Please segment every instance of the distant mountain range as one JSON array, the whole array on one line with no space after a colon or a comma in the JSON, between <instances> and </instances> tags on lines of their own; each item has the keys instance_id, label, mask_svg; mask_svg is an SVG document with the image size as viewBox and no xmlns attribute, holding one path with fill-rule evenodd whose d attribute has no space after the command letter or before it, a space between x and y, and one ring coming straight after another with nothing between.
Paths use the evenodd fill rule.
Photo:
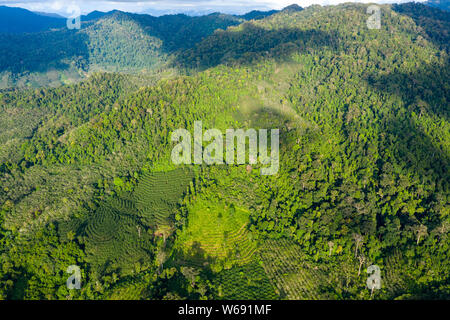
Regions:
<instances>
[{"instance_id":1,"label":"distant mountain range","mask_svg":"<svg viewBox=\"0 0 450 320\"><path fill-rule=\"evenodd\" d=\"M0 6L0 71L0 89L15 86L31 86L36 87L52 84L56 85L85 77L89 73L100 70L107 71L121 71L134 72L138 70L156 70L174 59L174 55L178 52L192 48L219 29L225 30L229 27L236 26L250 20L260 20L281 12L290 13L303 10L299 5L292 5L280 10L262 11L254 10L242 15L215 13L202 16L189 16L184 14L166 15L157 17L146 14L135 14L115 10L107 12L94 11L81 17L81 30L67 30L66 25L66 18L34 12L19 8ZM424 19L421 14L426 11L442 24L448 24L448 12L413 2L392 7L399 12L406 12L417 19ZM433 37L440 42L448 41L446 35L432 32ZM195 65L190 51L186 51L183 59ZM446 3L439 1L441 6ZM208 52L212 49L206 46Z\"/></svg>"},{"instance_id":2,"label":"distant mountain range","mask_svg":"<svg viewBox=\"0 0 450 320\"><path fill-rule=\"evenodd\" d=\"M219 29L225 30L229 27L238 25L249 20L260 20L279 11L252 11L244 15L231 15L219 13L212 13L204 16L168 15L157 17L145 14L135 14L115 10L108 12L95 11L81 17L81 30L70 30L66 28L66 19L45 16L22 9L2 7L0 9L4 16L9 16L8 25L0 20L0 83L0 88L15 86L28 86L55 85L72 80L76 80L93 71L120 71L153 70L159 68L170 60L173 54L179 50L189 49ZM290 7L285 10L301 10L301 7ZM25 25L21 25L24 20L29 22Z\"/></svg>"},{"instance_id":3,"label":"distant mountain range","mask_svg":"<svg viewBox=\"0 0 450 320\"><path fill-rule=\"evenodd\" d=\"M55 13L34 12L21 8L14 7L0 6L0 33L29 33L45 31L53 29L61 28L66 26L66 18ZM281 10L274 10L266 11L254 10L242 15L238 15L226 14L227 16L240 18L245 20L262 19L281 11L294 11L303 10L296 3ZM85 22L98 19L108 15L114 14L117 10L107 12L95 11L81 17L81 20ZM430 0L423 3L429 6L450 11L449 0ZM172 10L155 10L151 9L140 14L145 15L161 16L165 15L179 15ZM210 10L193 10L184 12L184 14L192 17L209 15L215 13Z\"/></svg>"},{"instance_id":4,"label":"distant mountain range","mask_svg":"<svg viewBox=\"0 0 450 320\"><path fill-rule=\"evenodd\" d=\"M70 30L66 28L66 18L34 12L19 8L0 6L0 89L16 86L30 86L55 85L79 79L94 71L122 71L133 72L141 70L156 70L174 59L175 53L192 48L219 29L224 30L230 27L239 25L250 20L260 20L281 12L289 13L304 10L297 5L292 5L281 10L261 11L255 10L242 15L215 13L202 16L189 16L184 14L166 15L157 17L146 14L135 14L115 10L108 12L94 11L81 17L81 30ZM426 19L421 15L426 11L441 23L448 24L448 12L420 4L409 3L401 5L392 5L399 12L405 12L419 19ZM447 36L433 32L433 37L440 42L446 42ZM189 51L185 51L183 59L195 65ZM212 49L205 45L208 51Z\"/></svg>"},{"instance_id":5,"label":"distant mountain range","mask_svg":"<svg viewBox=\"0 0 450 320\"><path fill-rule=\"evenodd\" d=\"M35 13L25 9L2 6L0 6L0 33L19 33L38 32L52 29L53 28L60 28L66 25L66 19L49 15L44 15L41 13Z\"/></svg>"},{"instance_id":6,"label":"distant mountain range","mask_svg":"<svg viewBox=\"0 0 450 320\"><path fill-rule=\"evenodd\" d=\"M65 19L65 17L56 13L43 12L33 11L34 14L35 12L35 14L47 17L59 18L60 19Z\"/></svg>"},{"instance_id":7,"label":"distant mountain range","mask_svg":"<svg viewBox=\"0 0 450 320\"><path fill-rule=\"evenodd\" d=\"M66 26L66 18L57 14L40 12L34 12L21 8L2 6L0 6L0 33L32 33L51 30L52 29L62 28ZM261 19L276 13L280 10L262 11L255 10L242 15L223 15L231 18L238 18L246 20ZM106 12L94 11L86 15L81 15L81 21L87 22L99 19L106 16L110 16L120 11L116 10ZM195 15L190 15L191 17L206 16L203 14L197 14ZM209 12L205 15L218 14L213 12ZM139 14L144 16L148 16L148 14ZM173 16L181 14L170 14Z\"/></svg>"},{"instance_id":8,"label":"distant mountain range","mask_svg":"<svg viewBox=\"0 0 450 320\"><path fill-rule=\"evenodd\" d=\"M450 1L448 0L430 0L424 3L424 4L437 8L448 11L450 11Z\"/></svg>"}]
</instances>

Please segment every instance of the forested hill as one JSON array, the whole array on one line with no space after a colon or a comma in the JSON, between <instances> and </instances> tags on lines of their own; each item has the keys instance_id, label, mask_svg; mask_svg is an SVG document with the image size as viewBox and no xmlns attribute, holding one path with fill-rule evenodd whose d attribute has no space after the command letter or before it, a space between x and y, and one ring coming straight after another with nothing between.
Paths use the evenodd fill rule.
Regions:
<instances>
[{"instance_id":1,"label":"forested hill","mask_svg":"<svg viewBox=\"0 0 450 320\"><path fill-rule=\"evenodd\" d=\"M275 13L277 11L263 12L252 12L247 15L238 16L215 13L206 16L192 17L181 14L156 17L148 15L127 13L115 10L107 13L95 12L81 18L81 30L70 30L63 28L52 31L19 34L9 33L0 34L0 88L49 85L54 86L79 80L85 77L87 73L100 70L113 71L136 72L144 70L151 71L156 70L165 64L173 52L191 47L216 30L239 24L249 19L260 19ZM21 25L21 18L12 14L8 20L10 26Z\"/></svg>"},{"instance_id":2,"label":"forested hill","mask_svg":"<svg viewBox=\"0 0 450 320\"><path fill-rule=\"evenodd\" d=\"M367 4L344 4L337 6L312 6L302 10L285 10L259 20L241 21L220 14L197 18L206 25L189 25L185 16L164 17L200 33L220 25L231 25L204 37L191 35L194 43L184 44L182 33L164 37L162 29L171 26L152 22L155 18L116 13L85 24L82 30L43 34L21 39L35 48L46 48L46 37L53 46L46 57L44 49L26 57L18 65L2 63L3 68L14 68L15 72L46 71L44 61L64 64L66 56L81 58L66 62L86 71L111 65L139 69L140 73L91 73L84 81L55 88L10 89L0 92L0 298L14 299L450 299L450 153L448 13L433 8L421 12L421 4L381 5L381 29L367 29ZM201 121L204 129L251 128L280 129L280 169L275 176L260 176L261 164L175 166L170 160L172 149L171 132L182 127L192 132L195 121ZM67 266L78 265L83 273L81 290L67 290ZM367 289L368 267L375 265L380 269L382 288L371 291ZM141 70L157 64L160 72L146 73Z\"/></svg>"},{"instance_id":3,"label":"forested hill","mask_svg":"<svg viewBox=\"0 0 450 320\"><path fill-rule=\"evenodd\" d=\"M400 5L393 5L393 9L400 14L408 16L412 18L419 28L420 27L433 42L441 48L449 52L450 48L450 35L447 31L450 27L450 12L431 7L418 3L407 3Z\"/></svg>"}]
</instances>

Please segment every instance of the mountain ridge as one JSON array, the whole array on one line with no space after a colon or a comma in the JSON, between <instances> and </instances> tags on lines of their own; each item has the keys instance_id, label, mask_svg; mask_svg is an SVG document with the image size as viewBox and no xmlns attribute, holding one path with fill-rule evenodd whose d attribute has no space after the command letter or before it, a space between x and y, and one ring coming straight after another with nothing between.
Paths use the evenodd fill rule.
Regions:
<instances>
[{"instance_id":1,"label":"mountain ridge","mask_svg":"<svg viewBox=\"0 0 450 320\"><path fill-rule=\"evenodd\" d=\"M3 6L0 5L0 33L14 33L35 32L39 32L49 30L53 28L60 28L66 25L66 19L38 14L28 10L20 8Z\"/></svg>"}]
</instances>

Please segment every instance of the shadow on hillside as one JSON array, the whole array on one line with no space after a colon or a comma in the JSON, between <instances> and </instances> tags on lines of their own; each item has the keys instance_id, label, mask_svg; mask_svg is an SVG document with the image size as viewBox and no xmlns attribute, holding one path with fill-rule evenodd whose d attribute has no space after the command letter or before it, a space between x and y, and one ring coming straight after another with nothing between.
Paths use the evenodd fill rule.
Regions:
<instances>
[{"instance_id":1,"label":"shadow on hillside","mask_svg":"<svg viewBox=\"0 0 450 320\"><path fill-rule=\"evenodd\" d=\"M172 256L173 260L171 265L180 266L192 267L197 268L208 268L215 263L217 259L207 254L205 250L201 246L201 244L197 241L195 241L190 248L189 246L187 253L181 250L177 249Z\"/></svg>"},{"instance_id":2,"label":"shadow on hillside","mask_svg":"<svg viewBox=\"0 0 450 320\"><path fill-rule=\"evenodd\" d=\"M334 32L328 33L316 30L302 30L294 28L286 28L271 30L270 31L250 23L244 23L236 29L215 32L214 34L198 44L192 49L179 53L174 64L182 69L197 69L202 70L222 64L238 65L238 66L255 63L265 58L283 59L288 57L293 53L313 52L319 48L327 47L333 50L337 50L338 45L338 34Z\"/></svg>"},{"instance_id":3,"label":"shadow on hillside","mask_svg":"<svg viewBox=\"0 0 450 320\"><path fill-rule=\"evenodd\" d=\"M446 32L442 32L442 27L447 28L450 26L450 12L449 12L418 3L409 2L411 3L399 4L393 4L392 9L397 13L408 16L413 19L416 24L421 27L428 36L438 48L449 50L450 46L450 33Z\"/></svg>"},{"instance_id":4,"label":"shadow on hillside","mask_svg":"<svg viewBox=\"0 0 450 320\"><path fill-rule=\"evenodd\" d=\"M399 161L414 174L418 174L429 183L442 183L441 190L447 190L450 179L448 170L450 162L450 155L441 148L435 145L430 134L421 122L417 123L413 120L412 114L415 113L419 119L428 119L433 121L433 125L440 126L433 118L449 121L450 96L448 90L448 80L450 76L450 69L448 60L443 64L430 64L424 65L411 72L393 72L387 75L376 75L370 74L366 76L366 80L370 87L374 88L384 95L396 96L402 101L405 107L404 112L397 110L390 110L389 116L384 119L385 132L393 136L390 142L393 147L394 154ZM433 138L437 140L449 139L447 135Z\"/></svg>"},{"instance_id":5,"label":"shadow on hillside","mask_svg":"<svg viewBox=\"0 0 450 320\"><path fill-rule=\"evenodd\" d=\"M448 277L444 280L438 281L435 280L425 284L420 283L416 285L415 291L410 300L419 300L417 299L426 300L446 300L450 299L450 292L449 288L450 282L450 277Z\"/></svg>"},{"instance_id":6,"label":"shadow on hillside","mask_svg":"<svg viewBox=\"0 0 450 320\"><path fill-rule=\"evenodd\" d=\"M442 198L448 190L450 178L449 170L450 156L448 152L439 145L437 141L443 141L448 138L439 120L448 121L449 117L450 96L448 90L448 80L450 76L450 70L448 56L442 55L440 63L427 63L422 59L414 61L415 54L411 56L402 56L400 61L395 65L402 70L392 68L390 73L381 74L376 71L369 70L363 75L363 79L368 85L369 90L374 89L384 98L391 101L388 108L379 111L382 115L376 123L380 130L381 158L378 163L380 184L403 184L401 177L414 177L409 179L416 189L416 196L421 199L421 204L426 208L430 209L434 202L446 204ZM448 24L450 13L426 7L431 12L427 18L420 10L421 5L415 4L395 5L392 8L400 14L411 17L418 26L423 30L421 36L432 43L438 49L448 51L448 35L442 30L447 30L444 21ZM407 225L419 221L427 225L430 230L439 225L440 216L418 215L412 220L406 215L401 215L402 225ZM430 128L439 126L441 135L433 137ZM418 46L430 46L418 36L414 40ZM418 67L409 69L402 66L403 62ZM381 216L377 219L379 227L383 224ZM347 130L359 130L348 125ZM347 131L347 136L355 133ZM418 28L418 35L422 32Z\"/></svg>"},{"instance_id":7,"label":"shadow on hillside","mask_svg":"<svg viewBox=\"0 0 450 320\"><path fill-rule=\"evenodd\" d=\"M89 58L88 44L89 40L87 34L66 29L62 30L30 34L0 34L0 43L0 72L7 71L17 74L32 72L45 72L54 69L68 69L72 63L78 68L83 67L87 62Z\"/></svg>"},{"instance_id":8,"label":"shadow on hillside","mask_svg":"<svg viewBox=\"0 0 450 320\"><path fill-rule=\"evenodd\" d=\"M393 135L396 141L394 144L395 148L393 151L395 156L400 159L405 167L411 169L413 173L421 175L422 177L432 180L428 182L436 182L440 181L445 184L448 184L449 155L439 148L434 145L432 139L416 124L408 117L400 118L389 119L387 129L388 133Z\"/></svg>"},{"instance_id":9,"label":"shadow on hillside","mask_svg":"<svg viewBox=\"0 0 450 320\"><path fill-rule=\"evenodd\" d=\"M198 43L199 43L205 38L213 34L216 29L227 29L228 27L237 25L242 23L242 19L229 15L225 15L217 13L195 17L188 16L184 14L168 15L157 17L146 15L132 15L133 18L149 36L159 38L162 42L162 51L168 54L173 53L178 50L182 50L194 47Z\"/></svg>"},{"instance_id":10,"label":"shadow on hillside","mask_svg":"<svg viewBox=\"0 0 450 320\"><path fill-rule=\"evenodd\" d=\"M449 113L450 97L448 87L448 79L450 79L450 67L448 61L444 65L434 64L424 65L414 71L409 73L401 72L393 72L387 75L376 75L372 74L366 75L366 81L372 87L383 93L400 97L407 107L409 112L414 112L420 116L428 113L449 120Z\"/></svg>"}]
</instances>

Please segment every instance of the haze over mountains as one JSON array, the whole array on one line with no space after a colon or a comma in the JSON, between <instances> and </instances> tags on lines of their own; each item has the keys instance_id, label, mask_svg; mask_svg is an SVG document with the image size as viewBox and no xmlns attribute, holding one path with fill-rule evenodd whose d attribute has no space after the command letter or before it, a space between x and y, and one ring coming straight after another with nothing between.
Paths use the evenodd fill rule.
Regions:
<instances>
[{"instance_id":1,"label":"haze over mountains","mask_svg":"<svg viewBox=\"0 0 450 320\"><path fill-rule=\"evenodd\" d=\"M67 18L54 13L34 12L17 7L0 6L0 33L21 33L38 32L52 29L65 27ZM248 20L253 19L259 19L277 12L279 10L262 11L254 10L242 15L235 15L236 17ZM80 17L82 21L88 21L100 18L112 14L119 10L115 10L107 12L94 11ZM198 16L211 14L216 12L210 12L207 14L199 14ZM146 13L139 13L143 15Z\"/></svg>"},{"instance_id":2,"label":"haze over mountains","mask_svg":"<svg viewBox=\"0 0 450 320\"><path fill-rule=\"evenodd\" d=\"M60 28L66 26L65 22L59 19L65 19L67 18L55 13L39 12L35 12L17 7L0 6L0 33L5 32L11 33L32 32L38 32L55 28ZM277 12L280 10L249 10L247 14L235 15L248 20L254 18L260 18ZM153 9L141 12L138 14L147 14L155 16L180 14L179 11L167 10L162 10ZM450 1L446 0L432 0L424 2L424 4L445 10L449 10L449 5ZM106 12L94 11L82 16L82 20L86 21L98 18L112 13L112 11ZM187 10L181 14L192 16L198 16L211 14L217 12L212 10L206 11L199 10Z\"/></svg>"},{"instance_id":3,"label":"haze over mountains","mask_svg":"<svg viewBox=\"0 0 450 320\"><path fill-rule=\"evenodd\" d=\"M47 16L29 11L25 9L0 6L0 33L15 33L38 32L55 28L62 28L66 23L64 17L57 17Z\"/></svg>"},{"instance_id":4,"label":"haze over mountains","mask_svg":"<svg viewBox=\"0 0 450 320\"><path fill-rule=\"evenodd\" d=\"M424 2L424 4L437 8L448 11L450 11L450 1L448 0L431 0Z\"/></svg>"}]
</instances>

